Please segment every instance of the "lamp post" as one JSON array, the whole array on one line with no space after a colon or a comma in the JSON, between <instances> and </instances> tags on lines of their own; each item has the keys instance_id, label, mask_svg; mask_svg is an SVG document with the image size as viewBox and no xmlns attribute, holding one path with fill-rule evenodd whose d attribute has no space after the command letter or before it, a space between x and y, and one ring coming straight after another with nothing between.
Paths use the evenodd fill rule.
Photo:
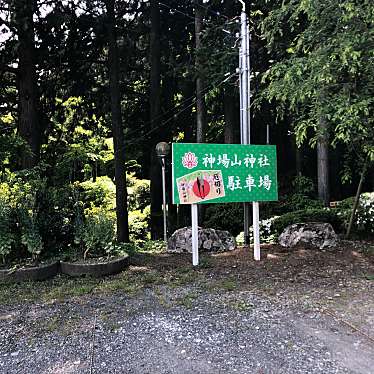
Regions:
<instances>
[{"instance_id":1,"label":"lamp post","mask_svg":"<svg viewBox=\"0 0 374 374\"><path fill-rule=\"evenodd\" d=\"M170 150L170 147L168 143L164 142L159 142L156 146L155 150L157 155L160 159L162 168L162 179L163 201L163 217L164 235L164 239L166 246L167 244L167 229L166 208L166 188L165 167L165 157L169 154Z\"/></svg>"}]
</instances>

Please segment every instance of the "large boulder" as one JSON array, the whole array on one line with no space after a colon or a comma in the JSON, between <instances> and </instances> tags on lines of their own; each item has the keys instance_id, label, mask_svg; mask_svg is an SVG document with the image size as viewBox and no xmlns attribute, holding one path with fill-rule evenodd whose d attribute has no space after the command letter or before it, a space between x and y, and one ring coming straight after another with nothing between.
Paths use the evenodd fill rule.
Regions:
<instances>
[{"instance_id":1,"label":"large boulder","mask_svg":"<svg viewBox=\"0 0 374 374\"><path fill-rule=\"evenodd\" d=\"M309 244L310 245L322 249L336 246L338 238L332 226L328 223L316 223L313 222L309 223L299 223L290 225L286 227L280 236L278 240L281 246L286 247L293 247L301 243Z\"/></svg>"},{"instance_id":2,"label":"large boulder","mask_svg":"<svg viewBox=\"0 0 374 374\"><path fill-rule=\"evenodd\" d=\"M227 231L217 230L210 228L206 228L204 229L199 227L198 232L198 237L199 249L210 252L230 251L236 248L236 242L234 237ZM168 240L168 252L180 253L185 252L192 253L192 232L191 227L185 227L175 231Z\"/></svg>"}]
</instances>

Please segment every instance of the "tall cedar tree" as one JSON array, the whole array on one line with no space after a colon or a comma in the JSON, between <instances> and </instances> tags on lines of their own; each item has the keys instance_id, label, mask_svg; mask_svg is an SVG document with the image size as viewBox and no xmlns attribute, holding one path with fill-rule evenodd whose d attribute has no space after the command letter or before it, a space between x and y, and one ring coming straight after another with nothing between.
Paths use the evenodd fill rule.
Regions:
<instances>
[{"instance_id":1,"label":"tall cedar tree","mask_svg":"<svg viewBox=\"0 0 374 374\"><path fill-rule=\"evenodd\" d=\"M204 90L205 86L204 82L203 67L204 62L200 55L201 41L202 26L203 22L203 17L202 0L195 0L195 42L196 58L195 62L196 72L196 143L202 143L205 141L206 123L206 107Z\"/></svg>"},{"instance_id":2,"label":"tall cedar tree","mask_svg":"<svg viewBox=\"0 0 374 374\"><path fill-rule=\"evenodd\" d=\"M34 24L33 17L36 4L35 0L14 0L12 2L18 39L18 117L18 132L28 145L31 152L25 150L22 155L22 168L31 168L37 164L39 157L41 138L40 128L38 116L38 108L39 98L38 94L36 70L35 64L36 58Z\"/></svg>"},{"instance_id":3,"label":"tall cedar tree","mask_svg":"<svg viewBox=\"0 0 374 374\"><path fill-rule=\"evenodd\" d=\"M150 39L150 98L150 121L151 131L154 130L151 143L150 162L150 168L151 208L151 235L152 239L157 239L161 237L162 227L162 190L160 170L160 165L155 152L155 146L158 142L166 139L161 139L160 132L158 131L159 125L160 109L161 103L160 99L161 95L160 74L161 65L160 58L160 12L159 5L157 0L151 0L150 5L151 28Z\"/></svg>"},{"instance_id":4,"label":"tall cedar tree","mask_svg":"<svg viewBox=\"0 0 374 374\"><path fill-rule=\"evenodd\" d=\"M227 144L240 142L239 119L239 107L238 109L239 96L236 88L232 85L227 84L224 88L224 115L225 121L224 136L224 140ZM224 8L226 16L230 17L234 17L235 13L233 0L225 0L224 4Z\"/></svg>"},{"instance_id":5,"label":"tall cedar tree","mask_svg":"<svg viewBox=\"0 0 374 374\"><path fill-rule=\"evenodd\" d=\"M116 188L116 206L117 228L117 238L118 242L129 242L129 229L128 224L127 201L126 176L125 162L124 141L121 110L121 100L119 80L119 60L117 40L116 30L115 7L115 0L106 0L107 18L107 33L109 47L108 56L108 61L111 107L112 127L114 146L115 180Z\"/></svg>"}]
</instances>

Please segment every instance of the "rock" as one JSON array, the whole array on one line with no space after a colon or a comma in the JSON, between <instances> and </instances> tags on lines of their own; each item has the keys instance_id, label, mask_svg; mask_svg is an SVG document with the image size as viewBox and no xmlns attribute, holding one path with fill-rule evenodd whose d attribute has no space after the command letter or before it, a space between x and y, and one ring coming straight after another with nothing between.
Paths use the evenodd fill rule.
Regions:
<instances>
[{"instance_id":1,"label":"rock","mask_svg":"<svg viewBox=\"0 0 374 374\"><path fill-rule=\"evenodd\" d=\"M210 228L206 228L204 229L199 227L198 236L198 241L199 249L211 252L230 251L236 249L236 242L234 237L227 231L217 230ZM168 240L168 252L178 253L187 252L192 253L192 232L191 227L185 227L175 231Z\"/></svg>"},{"instance_id":2,"label":"rock","mask_svg":"<svg viewBox=\"0 0 374 374\"><path fill-rule=\"evenodd\" d=\"M293 247L300 243L304 243L309 244L320 249L323 249L327 247L332 247L336 246L338 238L332 226L328 223L322 223L313 222L309 223L300 223L291 225L285 228L278 240L281 246L286 247Z\"/></svg>"}]
</instances>

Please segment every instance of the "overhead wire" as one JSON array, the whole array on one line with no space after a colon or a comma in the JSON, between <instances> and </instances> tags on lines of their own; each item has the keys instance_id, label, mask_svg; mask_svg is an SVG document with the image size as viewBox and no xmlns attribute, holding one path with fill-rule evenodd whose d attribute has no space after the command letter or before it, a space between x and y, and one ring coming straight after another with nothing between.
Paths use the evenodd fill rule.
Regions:
<instances>
[{"instance_id":1,"label":"overhead wire","mask_svg":"<svg viewBox=\"0 0 374 374\"><path fill-rule=\"evenodd\" d=\"M145 126L153 123L159 119L165 117L168 113L172 112L176 109L180 108L183 104L191 100L193 100L190 104L185 107L178 112L173 114L159 125L151 129L146 133L140 137L132 141L131 143L139 141L147 137L177 117L182 113L193 106L196 102L196 95L192 95L192 96L183 100L183 101L172 108L144 124ZM231 74L209 90L211 86L216 84L218 82L214 82L210 84L199 92L205 95L211 92L226 82L238 73L235 72ZM232 23L237 17L230 19L226 16L210 9L200 4L197 4L201 7L212 13L217 16L225 18L226 22L224 23ZM183 15L188 18L195 20L194 17L180 10L170 6L162 2L159 2L160 5L176 12ZM210 22L204 20L204 23L210 24L217 28L222 28L223 30L223 25L217 25ZM130 136L139 131L134 129L134 130L127 133L126 137ZM130 142L126 142L127 144Z\"/></svg>"},{"instance_id":2,"label":"overhead wire","mask_svg":"<svg viewBox=\"0 0 374 374\"><path fill-rule=\"evenodd\" d=\"M184 104L189 101L195 98L196 98L196 94L194 94L189 97L185 99L181 102L177 104L176 105L165 112L157 116L151 120L143 124L143 126L151 125L151 124L160 119L164 117L168 114L179 108ZM209 84L203 89L198 93L203 94L205 95L212 85L214 85L218 83L218 86L222 84L222 82L219 82L220 78L218 79L217 79L213 82ZM139 132L139 130L137 129L133 129L135 130L130 131L125 134L126 136L130 136L135 133ZM176 115L175 113L171 116L172 119ZM230 77L234 74L235 76L236 72L228 76ZM228 80L227 79L226 77L224 81Z\"/></svg>"},{"instance_id":3,"label":"overhead wire","mask_svg":"<svg viewBox=\"0 0 374 374\"><path fill-rule=\"evenodd\" d=\"M192 20L195 21L195 17L188 14L178 9L166 4L162 2L159 2L159 6L160 5L176 12L183 15ZM222 14L220 14L217 12L213 11L208 8L204 6L200 5L203 8L211 12L215 13L216 16L219 16L224 18L225 20L225 24L228 24L233 22L238 17L234 17L231 19L228 17ZM222 25L217 25L209 21L205 20L203 20L204 23L208 25L217 26L222 28L224 26Z\"/></svg>"},{"instance_id":4,"label":"overhead wire","mask_svg":"<svg viewBox=\"0 0 374 374\"><path fill-rule=\"evenodd\" d=\"M203 9L204 9L218 17L222 17L227 20L229 20L229 17L223 14L222 14L219 12L214 11L207 7L202 5L202 4L197 3L193 3L193 5L196 5Z\"/></svg>"},{"instance_id":5,"label":"overhead wire","mask_svg":"<svg viewBox=\"0 0 374 374\"><path fill-rule=\"evenodd\" d=\"M131 143L137 142L144 139L156 131L163 127L172 120L179 116L181 114L188 109L195 105L196 101L196 97L195 94L193 97L194 99L191 103L175 114L167 119L159 125L154 128L153 128L143 135L133 140ZM236 71L228 76L216 85L206 92L205 91L204 95L208 94L219 87L230 79L234 76L238 74L237 73ZM202 92L207 90L207 88L203 90L200 91ZM207 87L209 88L212 84Z\"/></svg>"},{"instance_id":6,"label":"overhead wire","mask_svg":"<svg viewBox=\"0 0 374 374\"><path fill-rule=\"evenodd\" d=\"M194 20L196 19L192 16L188 15L188 14L181 11L168 5L161 2L159 2L160 5L174 11L183 15L193 20Z\"/></svg>"}]
</instances>

